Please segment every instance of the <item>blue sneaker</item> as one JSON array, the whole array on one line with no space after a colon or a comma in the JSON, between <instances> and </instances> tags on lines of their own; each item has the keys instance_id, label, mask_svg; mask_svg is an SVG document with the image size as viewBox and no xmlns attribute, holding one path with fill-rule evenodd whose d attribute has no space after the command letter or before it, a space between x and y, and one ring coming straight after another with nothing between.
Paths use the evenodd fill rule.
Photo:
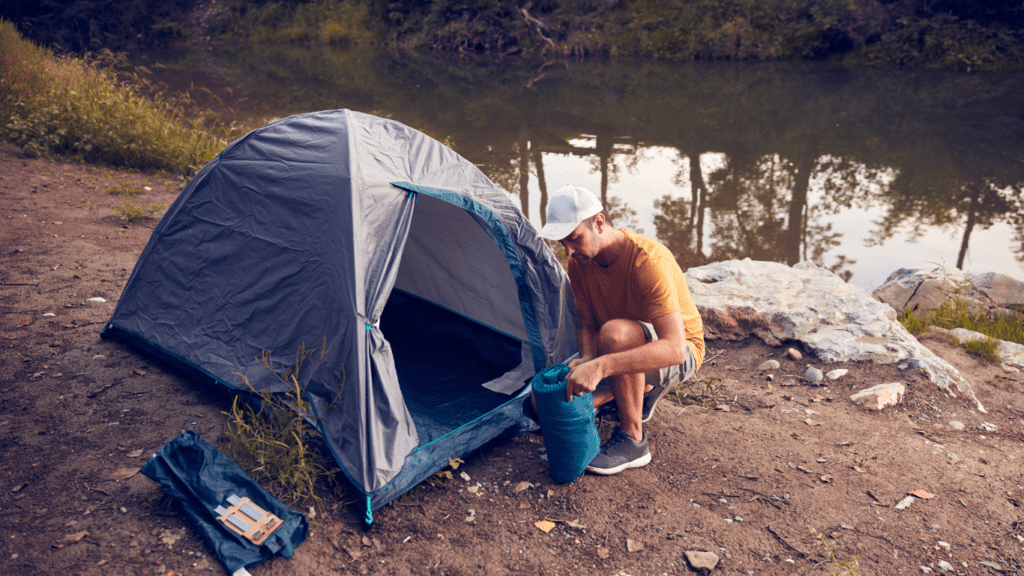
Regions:
<instances>
[{"instance_id":1,"label":"blue sneaker","mask_svg":"<svg viewBox=\"0 0 1024 576\"><path fill-rule=\"evenodd\" d=\"M604 475L613 475L630 468L637 468L647 465L652 459L646 430L645 429L641 443L636 443L629 434L625 433L620 427L616 428L610 439L601 446L600 451L593 459L586 469L593 473Z\"/></svg>"}]
</instances>

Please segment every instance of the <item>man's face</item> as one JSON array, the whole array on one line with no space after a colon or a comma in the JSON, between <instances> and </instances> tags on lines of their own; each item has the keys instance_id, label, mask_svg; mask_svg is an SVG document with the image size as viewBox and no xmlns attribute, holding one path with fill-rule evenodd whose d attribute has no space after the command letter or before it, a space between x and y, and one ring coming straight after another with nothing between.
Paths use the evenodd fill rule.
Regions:
<instances>
[{"instance_id":1,"label":"man's face","mask_svg":"<svg viewBox=\"0 0 1024 576\"><path fill-rule=\"evenodd\" d=\"M567 257L574 259L581 265L585 265L597 255L599 250L599 240L597 232L590 222L585 221L577 226L571 233L560 241L566 252Z\"/></svg>"}]
</instances>

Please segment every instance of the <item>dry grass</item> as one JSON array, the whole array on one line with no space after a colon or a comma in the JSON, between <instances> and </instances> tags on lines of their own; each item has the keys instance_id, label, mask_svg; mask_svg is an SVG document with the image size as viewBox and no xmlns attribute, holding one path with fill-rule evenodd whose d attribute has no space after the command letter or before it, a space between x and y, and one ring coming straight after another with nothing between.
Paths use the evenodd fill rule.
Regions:
<instances>
[{"instance_id":1,"label":"dry grass","mask_svg":"<svg viewBox=\"0 0 1024 576\"><path fill-rule=\"evenodd\" d=\"M85 57L58 56L23 39L12 23L0 19L0 134L31 156L60 156L77 157L89 162L139 169L161 169L182 173L194 173L228 143L206 129L206 116L188 105L187 99L170 99L145 80L146 69L137 69L119 77L117 71L128 69L124 56L106 52Z\"/></svg>"}]
</instances>

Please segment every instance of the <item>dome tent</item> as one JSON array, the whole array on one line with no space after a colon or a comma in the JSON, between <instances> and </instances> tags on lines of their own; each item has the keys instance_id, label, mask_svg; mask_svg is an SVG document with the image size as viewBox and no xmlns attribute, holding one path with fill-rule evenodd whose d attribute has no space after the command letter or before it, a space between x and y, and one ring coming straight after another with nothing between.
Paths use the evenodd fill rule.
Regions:
<instances>
[{"instance_id":1,"label":"dome tent","mask_svg":"<svg viewBox=\"0 0 1024 576\"><path fill-rule=\"evenodd\" d=\"M451 456L465 455L503 432L531 425L521 410L530 376L576 352L576 314L567 276L510 198L471 163L432 138L399 123L344 109L296 115L264 126L235 141L196 175L162 218L136 264L104 333L177 365L206 382L242 391L244 376L257 391L285 392L286 385L257 359L268 352L274 366L294 366L297 350L329 343L318 369L300 369L296 378L317 414L317 423L330 450L350 482L365 496L366 516L443 467Z\"/></svg>"}]
</instances>

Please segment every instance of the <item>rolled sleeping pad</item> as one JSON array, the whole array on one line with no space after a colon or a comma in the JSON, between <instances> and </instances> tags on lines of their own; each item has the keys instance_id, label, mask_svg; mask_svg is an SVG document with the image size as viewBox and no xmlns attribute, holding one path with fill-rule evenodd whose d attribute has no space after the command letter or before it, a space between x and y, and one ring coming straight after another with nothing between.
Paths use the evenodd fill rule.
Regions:
<instances>
[{"instance_id":1,"label":"rolled sleeping pad","mask_svg":"<svg viewBox=\"0 0 1024 576\"><path fill-rule=\"evenodd\" d=\"M568 402L565 396L565 379L570 370L566 363L552 366L537 374L531 381L552 477L559 482L565 483L572 482L579 477L600 450L600 439L594 420L593 395L589 392Z\"/></svg>"}]
</instances>

